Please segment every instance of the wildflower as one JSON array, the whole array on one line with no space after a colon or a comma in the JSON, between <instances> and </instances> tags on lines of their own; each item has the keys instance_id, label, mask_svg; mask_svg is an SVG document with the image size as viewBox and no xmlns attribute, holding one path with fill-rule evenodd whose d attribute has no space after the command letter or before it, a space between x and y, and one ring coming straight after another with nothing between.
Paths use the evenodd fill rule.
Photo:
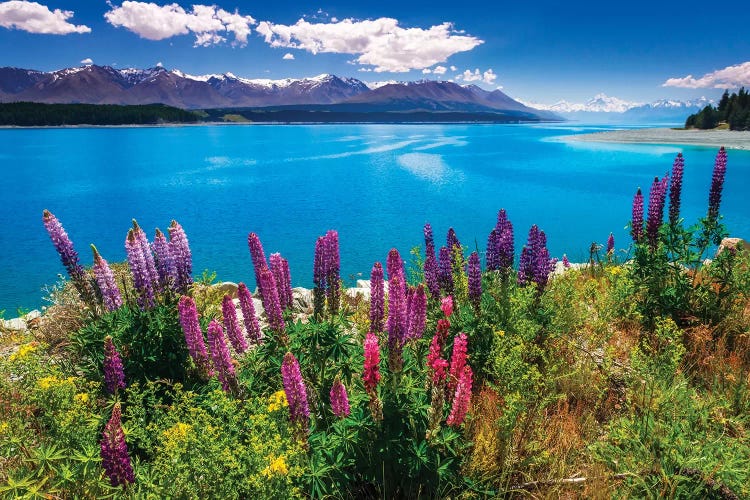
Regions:
<instances>
[{"instance_id":1,"label":"wildflower","mask_svg":"<svg viewBox=\"0 0 750 500\"><path fill-rule=\"evenodd\" d=\"M448 294L452 294L454 285L452 270L451 251L446 247L444 246L439 249L438 268L438 274L441 290Z\"/></svg>"},{"instance_id":2,"label":"wildflower","mask_svg":"<svg viewBox=\"0 0 750 500\"><path fill-rule=\"evenodd\" d=\"M382 265L377 261L373 266L371 273L370 287L371 291L370 302L370 331L379 332L383 331L384 311L385 304L384 300L384 279Z\"/></svg>"},{"instance_id":3,"label":"wildflower","mask_svg":"<svg viewBox=\"0 0 750 500\"><path fill-rule=\"evenodd\" d=\"M473 374L470 366L466 365L461 372L454 396L450 413L446 421L447 424L454 427L459 427L463 422L467 413L471 397L472 385L472 380Z\"/></svg>"},{"instance_id":4,"label":"wildflower","mask_svg":"<svg viewBox=\"0 0 750 500\"><path fill-rule=\"evenodd\" d=\"M444 297L441 301L441 308L446 317L450 317L452 315L453 311L453 301L452 296L446 296L448 297Z\"/></svg>"},{"instance_id":5,"label":"wildflower","mask_svg":"<svg viewBox=\"0 0 750 500\"><path fill-rule=\"evenodd\" d=\"M307 430L310 413L307 398L306 388L302 377L298 360L291 352L287 352L284 357L281 370L284 389L289 406L290 418L292 422L299 425L305 430Z\"/></svg>"},{"instance_id":6,"label":"wildflower","mask_svg":"<svg viewBox=\"0 0 750 500\"><path fill-rule=\"evenodd\" d=\"M134 235L138 245L138 247L143 257L144 267L151 285L155 290L158 289L159 276L156 267L155 261L150 244L144 231L139 226L136 220L132 219Z\"/></svg>"},{"instance_id":7,"label":"wildflower","mask_svg":"<svg viewBox=\"0 0 750 500\"><path fill-rule=\"evenodd\" d=\"M83 267L80 263L78 255L68 235L62 225L54 215L47 210L43 210L43 223L53 244L59 255L62 263L66 269L74 285L83 299L91 303L93 296L90 286L86 278L86 274Z\"/></svg>"},{"instance_id":8,"label":"wildflower","mask_svg":"<svg viewBox=\"0 0 750 500\"><path fill-rule=\"evenodd\" d=\"M180 322L185 338L188 351L197 366L203 374L210 377L213 373L211 367L202 331L199 322L197 309L194 300L188 296L182 296L179 301L178 308Z\"/></svg>"},{"instance_id":9,"label":"wildflower","mask_svg":"<svg viewBox=\"0 0 750 500\"><path fill-rule=\"evenodd\" d=\"M269 458L270 462L268 466L262 472L263 475L270 478L275 475L288 475L288 466L285 459L284 455L280 455L275 458Z\"/></svg>"},{"instance_id":10,"label":"wildflower","mask_svg":"<svg viewBox=\"0 0 750 500\"><path fill-rule=\"evenodd\" d=\"M222 311L224 327L226 329L229 340L237 353L244 353L247 349L247 343L240 327L234 303L230 295L226 294L222 301Z\"/></svg>"},{"instance_id":11,"label":"wildflower","mask_svg":"<svg viewBox=\"0 0 750 500\"><path fill-rule=\"evenodd\" d=\"M388 276L390 282L391 279L397 275L400 277L401 286L405 287L405 280L404 263L397 249L393 248L389 252L386 262L386 268Z\"/></svg>"},{"instance_id":12,"label":"wildflower","mask_svg":"<svg viewBox=\"0 0 750 500\"><path fill-rule=\"evenodd\" d=\"M682 181L684 170L684 160L682 153L678 153L673 164L669 196L669 221L672 226L676 225L679 220L681 197Z\"/></svg>"},{"instance_id":13,"label":"wildflower","mask_svg":"<svg viewBox=\"0 0 750 500\"><path fill-rule=\"evenodd\" d=\"M498 250L499 234L495 228L493 228L488 236L486 254L486 269L489 271L494 271L499 270L500 266L499 262L500 258Z\"/></svg>"},{"instance_id":14,"label":"wildflower","mask_svg":"<svg viewBox=\"0 0 750 500\"><path fill-rule=\"evenodd\" d=\"M527 243L523 248L521 254L519 267L518 280L519 285L525 286L533 282L537 285L538 294L542 293L546 287L550 274L554 267L556 260L551 259L546 244L546 234L535 225L532 225L528 238Z\"/></svg>"},{"instance_id":15,"label":"wildflower","mask_svg":"<svg viewBox=\"0 0 750 500\"><path fill-rule=\"evenodd\" d=\"M225 392L230 392L236 384L234 367L226 342L221 324L217 320L212 320L209 324L207 332L207 336L209 348L214 370Z\"/></svg>"},{"instance_id":16,"label":"wildflower","mask_svg":"<svg viewBox=\"0 0 750 500\"><path fill-rule=\"evenodd\" d=\"M155 257L155 262L159 280L159 285L163 291L170 289L176 278L176 270L174 261L169 244L164 234L157 228L152 246Z\"/></svg>"},{"instance_id":17,"label":"wildflower","mask_svg":"<svg viewBox=\"0 0 750 500\"><path fill-rule=\"evenodd\" d=\"M326 285L327 283L326 297L329 314L333 315L338 312L340 303L340 291L341 287L340 272L340 257L338 233L334 230L329 230L326 234Z\"/></svg>"},{"instance_id":18,"label":"wildflower","mask_svg":"<svg viewBox=\"0 0 750 500\"><path fill-rule=\"evenodd\" d=\"M426 320L427 298L424 290L424 286L420 283L409 296L408 305L408 323L406 337L410 339L417 339L421 338L424 332Z\"/></svg>"},{"instance_id":19,"label":"wildflower","mask_svg":"<svg viewBox=\"0 0 750 500\"><path fill-rule=\"evenodd\" d=\"M448 249L452 252L455 247L461 248L461 244L457 237L455 230L451 227L448 231L446 241L446 245Z\"/></svg>"},{"instance_id":20,"label":"wildflower","mask_svg":"<svg viewBox=\"0 0 750 500\"><path fill-rule=\"evenodd\" d=\"M429 222L424 225L423 233L424 233L426 254L428 257L431 253L434 258L434 254L435 250L433 233L431 225L430 226Z\"/></svg>"},{"instance_id":21,"label":"wildflower","mask_svg":"<svg viewBox=\"0 0 750 500\"><path fill-rule=\"evenodd\" d=\"M714 223L718 220L722 191L726 172L727 158L725 147L721 147L716 157L712 178L712 183L710 188L708 208L708 218L710 222Z\"/></svg>"},{"instance_id":22,"label":"wildflower","mask_svg":"<svg viewBox=\"0 0 750 500\"><path fill-rule=\"evenodd\" d=\"M317 318L322 315L325 302L325 293L327 288L326 273L326 261L325 252L326 250L325 237L319 237L316 242L314 257L313 279L314 287L313 291L314 309L314 316Z\"/></svg>"},{"instance_id":23,"label":"wildflower","mask_svg":"<svg viewBox=\"0 0 750 500\"><path fill-rule=\"evenodd\" d=\"M111 336L106 336L104 342L104 351L105 351L103 364L105 385L108 392L112 394L116 393L118 389L123 389L126 387L123 366L120 356L114 344Z\"/></svg>"},{"instance_id":24,"label":"wildflower","mask_svg":"<svg viewBox=\"0 0 750 500\"><path fill-rule=\"evenodd\" d=\"M292 294L290 273L288 261L282 257L278 252L270 255L270 269L272 272L277 286L277 290L281 304L282 309L286 309L291 307L293 298Z\"/></svg>"},{"instance_id":25,"label":"wildflower","mask_svg":"<svg viewBox=\"0 0 750 500\"><path fill-rule=\"evenodd\" d=\"M449 391L453 391L457 384L465 366L467 365L467 348L468 340L466 334L461 333L454 338L453 348L450 363L450 367L448 385Z\"/></svg>"},{"instance_id":26,"label":"wildflower","mask_svg":"<svg viewBox=\"0 0 750 500\"><path fill-rule=\"evenodd\" d=\"M170 253L173 259L174 265L174 289L179 293L186 293L188 289L193 282L192 271L192 256L187 237L181 225L173 219L168 230L170 238Z\"/></svg>"},{"instance_id":27,"label":"wildflower","mask_svg":"<svg viewBox=\"0 0 750 500\"><path fill-rule=\"evenodd\" d=\"M571 267L571 265L568 259L566 254L564 254L562 258L563 267L567 269Z\"/></svg>"},{"instance_id":28,"label":"wildflower","mask_svg":"<svg viewBox=\"0 0 750 500\"><path fill-rule=\"evenodd\" d=\"M440 294L440 285L438 263L433 252L427 254L424 264L425 283L432 297L437 298Z\"/></svg>"},{"instance_id":29,"label":"wildflower","mask_svg":"<svg viewBox=\"0 0 750 500\"><path fill-rule=\"evenodd\" d=\"M442 358L442 343L440 330L438 330L433 337L431 343L427 359L427 365L429 370L431 383L434 385L439 384L446 376L446 370L448 367L448 361Z\"/></svg>"},{"instance_id":30,"label":"wildflower","mask_svg":"<svg viewBox=\"0 0 750 500\"><path fill-rule=\"evenodd\" d=\"M257 344L260 340L260 329L256 315L252 297L250 292L244 283L239 283L238 288L238 295L244 323L247 334L250 339Z\"/></svg>"},{"instance_id":31,"label":"wildflower","mask_svg":"<svg viewBox=\"0 0 750 500\"><path fill-rule=\"evenodd\" d=\"M615 242L613 234L611 232L607 240L607 254L611 256L614 252L615 248Z\"/></svg>"},{"instance_id":32,"label":"wildflower","mask_svg":"<svg viewBox=\"0 0 750 500\"><path fill-rule=\"evenodd\" d=\"M16 352L10 355L9 358L10 361L20 360L35 352L39 344L35 341L25 344L21 345Z\"/></svg>"},{"instance_id":33,"label":"wildflower","mask_svg":"<svg viewBox=\"0 0 750 500\"><path fill-rule=\"evenodd\" d=\"M115 281L114 275L106 260L101 257L94 245L91 245L94 257L94 262L93 269L97 284L101 293L103 303L107 311L113 311L119 308L122 304L122 300L120 291Z\"/></svg>"},{"instance_id":34,"label":"wildflower","mask_svg":"<svg viewBox=\"0 0 750 500\"><path fill-rule=\"evenodd\" d=\"M262 292L261 298L263 303L264 309L268 318L270 328L279 335L284 335L285 325L280 302L275 281L271 271L264 265L260 271L260 279L259 288Z\"/></svg>"},{"instance_id":35,"label":"wildflower","mask_svg":"<svg viewBox=\"0 0 750 500\"><path fill-rule=\"evenodd\" d=\"M263 298L264 291L261 285L261 270L268 265L267 264L265 255L262 244L256 233L250 233L248 236L248 244L254 268L255 278L259 294L262 300Z\"/></svg>"},{"instance_id":36,"label":"wildflower","mask_svg":"<svg viewBox=\"0 0 750 500\"><path fill-rule=\"evenodd\" d=\"M647 239L652 250L656 249L658 242L658 235L659 229L662 223L666 192L668 183L668 175L661 179L654 178L649 196L648 215L646 226Z\"/></svg>"},{"instance_id":37,"label":"wildflower","mask_svg":"<svg viewBox=\"0 0 750 500\"><path fill-rule=\"evenodd\" d=\"M280 390L271 395L268 399L269 403L268 408L269 413L277 411L284 407L288 407L288 404L284 390Z\"/></svg>"},{"instance_id":38,"label":"wildflower","mask_svg":"<svg viewBox=\"0 0 750 500\"><path fill-rule=\"evenodd\" d=\"M633 201L632 211L631 234L635 243L639 243L643 236L643 226L644 204L643 196L640 188L639 187Z\"/></svg>"},{"instance_id":39,"label":"wildflower","mask_svg":"<svg viewBox=\"0 0 750 500\"><path fill-rule=\"evenodd\" d=\"M513 265L514 259L514 239L513 226L508 218L505 210L501 209L498 214L496 226L495 230L497 235L497 264L499 269L502 270L504 275L507 275Z\"/></svg>"},{"instance_id":40,"label":"wildflower","mask_svg":"<svg viewBox=\"0 0 750 500\"><path fill-rule=\"evenodd\" d=\"M347 417L350 413L350 407L346 389L341 380L337 377L335 380L333 385L330 390L330 400L333 413L340 418Z\"/></svg>"},{"instance_id":41,"label":"wildflower","mask_svg":"<svg viewBox=\"0 0 750 500\"><path fill-rule=\"evenodd\" d=\"M474 307L477 314L480 310L481 294L482 296L481 270L478 252L474 251L470 256L468 266L468 293L469 299Z\"/></svg>"},{"instance_id":42,"label":"wildflower","mask_svg":"<svg viewBox=\"0 0 750 500\"><path fill-rule=\"evenodd\" d=\"M147 309L152 308L155 304L153 283L150 276L145 259L135 232L132 229L128 232L125 244L127 258L137 295L137 300L138 304L141 309Z\"/></svg>"},{"instance_id":43,"label":"wildflower","mask_svg":"<svg viewBox=\"0 0 750 500\"><path fill-rule=\"evenodd\" d=\"M88 403L90 399L89 394L85 393L78 393L74 395L74 400L81 403Z\"/></svg>"},{"instance_id":44,"label":"wildflower","mask_svg":"<svg viewBox=\"0 0 750 500\"><path fill-rule=\"evenodd\" d=\"M377 386L381 379L379 370L380 358L380 353L377 336L369 331L364 340L364 357L363 380L364 386L370 400L369 405L373 420L378 421L383 420L382 409L382 403L379 399L376 390Z\"/></svg>"},{"instance_id":45,"label":"wildflower","mask_svg":"<svg viewBox=\"0 0 750 500\"><path fill-rule=\"evenodd\" d=\"M113 408L112 414L110 419L104 428L100 445L102 462L102 466L113 487L120 486L125 486L129 483L134 483L135 479L121 423L121 407L118 401Z\"/></svg>"},{"instance_id":46,"label":"wildflower","mask_svg":"<svg viewBox=\"0 0 750 500\"><path fill-rule=\"evenodd\" d=\"M406 304L405 289L402 283L402 276L397 272L389 281L389 294L387 328L388 332L389 364L391 371L395 372L400 371L402 364L401 352L406 333Z\"/></svg>"}]
</instances>

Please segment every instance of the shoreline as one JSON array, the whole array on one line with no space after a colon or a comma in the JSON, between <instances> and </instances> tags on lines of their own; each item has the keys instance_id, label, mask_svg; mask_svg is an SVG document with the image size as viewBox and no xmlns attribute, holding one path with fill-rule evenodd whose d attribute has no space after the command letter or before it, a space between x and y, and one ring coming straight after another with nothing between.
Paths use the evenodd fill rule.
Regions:
<instances>
[{"instance_id":1,"label":"shoreline","mask_svg":"<svg viewBox=\"0 0 750 500\"><path fill-rule=\"evenodd\" d=\"M710 130L658 128L619 130L564 136L559 139L565 142L594 142L632 144L651 144L674 145L716 147L723 146L728 149L743 150L750 150L750 131Z\"/></svg>"}]
</instances>

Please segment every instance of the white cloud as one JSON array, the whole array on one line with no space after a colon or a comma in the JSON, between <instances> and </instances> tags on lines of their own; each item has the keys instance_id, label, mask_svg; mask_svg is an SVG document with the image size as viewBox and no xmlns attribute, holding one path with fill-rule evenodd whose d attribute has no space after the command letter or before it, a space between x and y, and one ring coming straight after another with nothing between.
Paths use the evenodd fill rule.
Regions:
<instances>
[{"instance_id":1,"label":"white cloud","mask_svg":"<svg viewBox=\"0 0 750 500\"><path fill-rule=\"evenodd\" d=\"M398 20L390 18L380 18L372 20L357 21L350 19L325 23L311 23L302 18L293 25L274 24L268 21L260 22L256 29L272 47L280 47L302 49L314 54L323 53L339 53L356 55L355 62L361 65L372 66L375 72L407 72L414 69L423 69L444 61L453 54L470 50L484 42L480 39L455 31L451 23L445 23L427 28L403 28L398 25Z\"/></svg>"},{"instance_id":2,"label":"white cloud","mask_svg":"<svg viewBox=\"0 0 750 500\"><path fill-rule=\"evenodd\" d=\"M254 17L241 15L237 12L231 13L213 5L193 5L191 11L187 11L175 3L162 6L152 3L127 0L120 7L113 6L104 16L109 23L116 27L123 27L149 40L161 40L175 36L193 33L196 37L194 46L207 46L227 41L223 34L233 33L234 37L234 44L244 46L251 31L250 27L256 23Z\"/></svg>"},{"instance_id":3,"label":"white cloud","mask_svg":"<svg viewBox=\"0 0 750 500\"><path fill-rule=\"evenodd\" d=\"M732 88L744 86L750 86L750 61L728 67L708 73L698 78L694 78L693 75L688 75L682 78L668 78L661 86L668 87L697 88Z\"/></svg>"},{"instance_id":4,"label":"white cloud","mask_svg":"<svg viewBox=\"0 0 750 500\"><path fill-rule=\"evenodd\" d=\"M451 71L456 71L457 69L457 67L453 65L451 65L450 68Z\"/></svg>"},{"instance_id":5,"label":"white cloud","mask_svg":"<svg viewBox=\"0 0 750 500\"><path fill-rule=\"evenodd\" d=\"M158 63L157 61L156 67L161 68L163 68L164 67L162 62L160 60Z\"/></svg>"},{"instance_id":6,"label":"white cloud","mask_svg":"<svg viewBox=\"0 0 750 500\"><path fill-rule=\"evenodd\" d=\"M487 70L483 73L477 68L473 72L468 69L462 73L455 76L456 81L461 80L465 82L469 82L480 81L489 85L493 85L497 77L497 76L491 68Z\"/></svg>"},{"instance_id":7,"label":"white cloud","mask_svg":"<svg viewBox=\"0 0 750 500\"><path fill-rule=\"evenodd\" d=\"M294 55L290 53L286 53L282 58L284 60L293 60L295 59Z\"/></svg>"},{"instance_id":8,"label":"white cloud","mask_svg":"<svg viewBox=\"0 0 750 500\"><path fill-rule=\"evenodd\" d=\"M17 29L38 34L52 34L63 35L73 33L88 33L92 31L88 26L69 23L68 20L75 14L71 11L63 11L59 9L52 11L46 6L38 3L22 0L15 0L11 1L0 2L0 27L11 29Z\"/></svg>"},{"instance_id":9,"label":"white cloud","mask_svg":"<svg viewBox=\"0 0 750 500\"><path fill-rule=\"evenodd\" d=\"M433 69L433 73L437 75L442 75L446 73L447 69L446 67L442 66L437 66Z\"/></svg>"},{"instance_id":10,"label":"white cloud","mask_svg":"<svg viewBox=\"0 0 750 500\"><path fill-rule=\"evenodd\" d=\"M428 68L426 68L422 70L423 75L424 74L428 74L432 73L432 70Z\"/></svg>"},{"instance_id":11,"label":"white cloud","mask_svg":"<svg viewBox=\"0 0 750 500\"><path fill-rule=\"evenodd\" d=\"M82 60L81 59L80 64L85 65L89 65L93 64L93 60L90 58L86 58Z\"/></svg>"}]
</instances>

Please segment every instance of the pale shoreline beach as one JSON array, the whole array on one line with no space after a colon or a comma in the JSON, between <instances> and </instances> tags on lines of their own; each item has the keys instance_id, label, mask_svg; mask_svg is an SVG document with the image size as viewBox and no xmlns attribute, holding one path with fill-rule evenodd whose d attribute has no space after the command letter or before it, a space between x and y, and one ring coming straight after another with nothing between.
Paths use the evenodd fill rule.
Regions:
<instances>
[{"instance_id":1,"label":"pale shoreline beach","mask_svg":"<svg viewBox=\"0 0 750 500\"><path fill-rule=\"evenodd\" d=\"M644 129L618 130L567 136L560 138L565 141L598 142L631 143L671 144L717 147L723 146L729 149L750 150L750 132L723 130L688 130L664 128L650 128Z\"/></svg>"}]
</instances>

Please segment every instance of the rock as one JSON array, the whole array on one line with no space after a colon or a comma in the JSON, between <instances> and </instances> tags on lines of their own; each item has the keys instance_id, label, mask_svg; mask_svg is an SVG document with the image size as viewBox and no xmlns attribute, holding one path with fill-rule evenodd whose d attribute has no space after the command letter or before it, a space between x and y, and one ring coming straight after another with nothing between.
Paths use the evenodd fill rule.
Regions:
<instances>
[{"instance_id":1,"label":"rock","mask_svg":"<svg viewBox=\"0 0 750 500\"><path fill-rule=\"evenodd\" d=\"M32 310L24 316L24 320L27 322L40 318L42 314L39 310Z\"/></svg>"},{"instance_id":2,"label":"rock","mask_svg":"<svg viewBox=\"0 0 750 500\"><path fill-rule=\"evenodd\" d=\"M371 288L371 285L370 280L363 280L361 279L356 281L356 288L367 288L367 289Z\"/></svg>"},{"instance_id":3,"label":"rock","mask_svg":"<svg viewBox=\"0 0 750 500\"><path fill-rule=\"evenodd\" d=\"M3 320L2 325L4 329L15 331L23 331L27 330L27 324L24 318L14 318L9 320Z\"/></svg>"},{"instance_id":4,"label":"rock","mask_svg":"<svg viewBox=\"0 0 750 500\"><path fill-rule=\"evenodd\" d=\"M352 298L356 298L357 294L363 296L365 300L370 300L371 291L369 287L357 287L355 288L350 288L346 289L347 295Z\"/></svg>"},{"instance_id":5,"label":"rock","mask_svg":"<svg viewBox=\"0 0 750 500\"><path fill-rule=\"evenodd\" d=\"M256 316L259 317L265 312L263 305L261 300L257 298L253 298L253 304Z\"/></svg>"},{"instance_id":6,"label":"rock","mask_svg":"<svg viewBox=\"0 0 750 500\"><path fill-rule=\"evenodd\" d=\"M723 238L718 248L716 254L716 256L720 255L724 250L728 250L732 252L741 251L746 250L746 245L745 241L740 238Z\"/></svg>"},{"instance_id":7,"label":"rock","mask_svg":"<svg viewBox=\"0 0 750 500\"><path fill-rule=\"evenodd\" d=\"M224 294L229 294L232 298L236 298L237 296L238 285L233 282L224 282L213 285L213 288L219 290Z\"/></svg>"},{"instance_id":8,"label":"rock","mask_svg":"<svg viewBox=\"0 0 750 500\"><path fill-rule=\"evenodd\" d=\"M300 311L304 312L311 311L313 307L313 291L302 287L296 287L292 289L293 297L293 301L292 306L294 310Z\"/></svg>"}]
</instances>

